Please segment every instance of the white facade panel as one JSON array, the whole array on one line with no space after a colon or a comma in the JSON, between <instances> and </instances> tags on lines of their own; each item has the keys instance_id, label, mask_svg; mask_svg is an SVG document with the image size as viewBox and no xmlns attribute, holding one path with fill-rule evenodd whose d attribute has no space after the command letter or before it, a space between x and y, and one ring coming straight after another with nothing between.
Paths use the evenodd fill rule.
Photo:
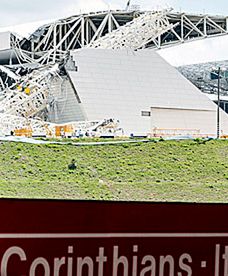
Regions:
<instances>
[{"instance_id":1,"label":"white facade panel","mask_svg":"<svg viewBox=\"0 0 228 276\"><path fill-rule=\"evenodd\" d=\"M50 94L55 98L55 102L53 104L51 108L49 108L49 121L56 123L65 123L73 121L83 121L87 119L84 117L83 108L82 104L79 103L75 94L75 92L69 80L64 79L63 81L62 81L58 79L51 82L51 92Z\"/></svg>"},{"instance_id":2,"label":"white facade panel","mask_svg":"<svg viewBox=\"0 0 228 276\"><path fill-rule=\"evenodd\" d=\"M0 51L5 50L7 50L11 48L10 43L10 32L2 32L4 33L0 33Z\"/></svg>"},{"instance_id":3,"label":"white facade panel","mask_svg":"<svg viewBox=\"0 0 228 276\"><path fill-rule=\"evenodd\" d=\"M212 117L216 120L216 105L187 80L174 68L165 61L154 50L142 50L134 52L126 50L80 49L71 53L78 70L68 72L82 102L86 116L90 120L99 120L112 118L120 120L126 134L143 134L150 133L152 128L150 117L142 116L142 111L148 111L151 107L172 109L193 110L186 113L181 120L178 116L172 120L166 117L167 124L175 128L175 120L177 126L182 126L188 128L200 128L202 132L216 133L214 127L217 125L213 122ZM223 112L223 129L228 132L228 116ZM162 122L166 119L158 119L157 122Z\"/></svg>"},{"instance_id":4,"label":"white facade panel","mask_svg":"<svg viewBox=\"0 0 228 276\"><path fill-rule=\"evenodd\" d=\"M152 134L155 134L157 136L170 136L170 135L174 136L179 134L184 135L196 135L200 134L204 136L215 136L217 128L216 125L216 111L189 110L183 109L151 108L151 122Z\"/></svg>"}]
</instances>

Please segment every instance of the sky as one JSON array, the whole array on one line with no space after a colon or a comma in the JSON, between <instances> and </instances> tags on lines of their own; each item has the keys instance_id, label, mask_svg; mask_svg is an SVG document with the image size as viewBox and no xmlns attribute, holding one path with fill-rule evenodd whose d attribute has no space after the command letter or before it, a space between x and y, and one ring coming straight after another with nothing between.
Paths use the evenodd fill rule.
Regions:
<instances>
[{"instance_id":1,"label":"sky","mask_svg":"<svg viewBox=\"0 0 228 276\"><path fill-rule=\"evenodd\" d=\"M0 0L1 7L0 10L0 27L7 26L11 26L17 24L21 24L26 22L39 21L50 19L55 19L83 12L96 11L112 9L124 9L128 0ZM142 10L161 8L168 7L173 7L175 11L185 11L197 13L222 14L228 15L228 0L216 0L218 1L210 0L131 0L131 5L140 5Z\"/></svg>"},{"instance_id":2,"label":"sky","mask_svg":"<svg viewBox=\"0 0 228 276\"><path fill-rule=\"evenodd\" d=\"M220 36L211 38L203 39L196 41L190 42L186 42L183 44L179 44L175 46L170 47L159 50L159 54L167 61L172 65L177 67L185 65L203 63L228 60L228 35Z\"/></svg>"}]
</instances>

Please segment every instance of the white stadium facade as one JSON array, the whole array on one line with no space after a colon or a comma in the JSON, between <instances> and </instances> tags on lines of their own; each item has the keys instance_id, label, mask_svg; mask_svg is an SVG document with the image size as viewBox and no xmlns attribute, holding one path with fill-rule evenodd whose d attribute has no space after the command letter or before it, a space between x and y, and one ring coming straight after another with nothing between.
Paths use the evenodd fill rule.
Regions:
<instances>
[{"instance_id":1,"label":"white stadium facade","mask_svg":"<svg viewBox=\"0 0 228 276\"><path fill-rule=\"evenodd\" d=\"M24 128L30 124L35 133L39 128L45 129L45 122L61 125L73 122L107 122L113 121L117 122L122 130L122 135L149 136L153 137L187 135L194 137L216 137L218 130L220 136L228 136L228 114L220 108L218 113L217 105L204 93L158 54L159 49L188 41L216 36L227 35L228 29L228 21L226 17L179 14L168 11L151 12L129 11L108 11L74 16L56 21L41 27L27 38L21 38L14 33L8 32L0 33L0 123L2 135L7 135L16 129Z\"/></svg>"}]
</instances>

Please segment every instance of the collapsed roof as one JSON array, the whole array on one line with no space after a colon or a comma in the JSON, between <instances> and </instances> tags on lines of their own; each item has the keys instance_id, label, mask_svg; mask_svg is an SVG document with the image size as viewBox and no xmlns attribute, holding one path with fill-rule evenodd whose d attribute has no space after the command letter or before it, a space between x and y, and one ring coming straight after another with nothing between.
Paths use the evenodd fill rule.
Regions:
<instances>
[{"instance_id":1,"label":"collapsed roof","mask_svg":"<svg viewBox=\"0 0 228 276\"><path fill-rule=\"evenodd\" d=\"M61 60L70 50L82 48L98 40L105 35L109 34L123 26L131 22L136 18L148 12L137 11L118 11L106 11L86 14L76 15L58 20L44 25L40 27L27 38L15 39L15 34L11 34L9 49L12 49L11 57L15 59L10 62L15 63L16 57L18 63L32 62L36 60L43 63L54 62ZM146 48L159 48L195 39L200 39L220 35L226 35L228 30L228 22L225 16L198 15L182 13L176 13L169 10L164 12L149 12L155 14L163 14L163 19L167 22L164 24L172 26L172 27L152 38L143 46ZM131 34L127 32L126 36L130 38ZM1 56L4 53L0 51L0 59L2 60ZM9 54L7 59L10 60ZM158 23L157 29L160 27ZM131 35L139 35L135 33Z\"/></svg>"},{"instance_id":2,"label":"collapsed roof","mask_svg":"<svg viewBox=\"0 0 228 276\"><path fill-rule=\"evenodd\" d=\"M2 66L0 69L0 95L1 99L0 106L0 115L8 120L11 115L13 120L21 118L21 124L22 126L25 118L31 120L47 107L48 103L48 98L51 94L50 83L56 78L62 81L61 77L61 73L67 77L67 71L64 66L69 66L69 62L72 57L69 51L81 48L120 49L124 49L138 50L146 48L157 48L178 42L182 43L186 40L210 36L227 34L227 21L225 17L219 17L201 16L173 13L167 9L163 11L150 12L130 11L112 11L79 15L74 16L56 21L50 24L44 25L36 30L28 39L24 38L22 39L10 33L6 33L2 36L7 36L7 45L0 51L0 60L5 61L1 56L6 53L9 53L8 66ZM75 61L72 61L76 71Z\"/></svg>"}]
</instances>

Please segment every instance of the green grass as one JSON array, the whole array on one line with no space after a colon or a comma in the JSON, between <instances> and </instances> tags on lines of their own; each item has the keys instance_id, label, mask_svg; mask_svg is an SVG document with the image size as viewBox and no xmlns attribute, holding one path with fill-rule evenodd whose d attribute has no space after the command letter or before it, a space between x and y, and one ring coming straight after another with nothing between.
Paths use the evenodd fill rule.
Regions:
<instances>
[{"instance_id":1,"label":"green grass","mask_svg":"<svg viewBox=\"0 0 228 276\"><path fill-rule=\"evenodd\" d=\"M197 141L167 141L156 143L143 143L112 145L76 147L71 145L33 145L18 143L0 143L0 197L23 198L50 198L73 199L95 199L118 200L174 201L197 202L228 202L228 141L211 141L204 143ZM78 166L75 171L69 171L68 165L74 157Z\"/></svg>"}]
</instances>

